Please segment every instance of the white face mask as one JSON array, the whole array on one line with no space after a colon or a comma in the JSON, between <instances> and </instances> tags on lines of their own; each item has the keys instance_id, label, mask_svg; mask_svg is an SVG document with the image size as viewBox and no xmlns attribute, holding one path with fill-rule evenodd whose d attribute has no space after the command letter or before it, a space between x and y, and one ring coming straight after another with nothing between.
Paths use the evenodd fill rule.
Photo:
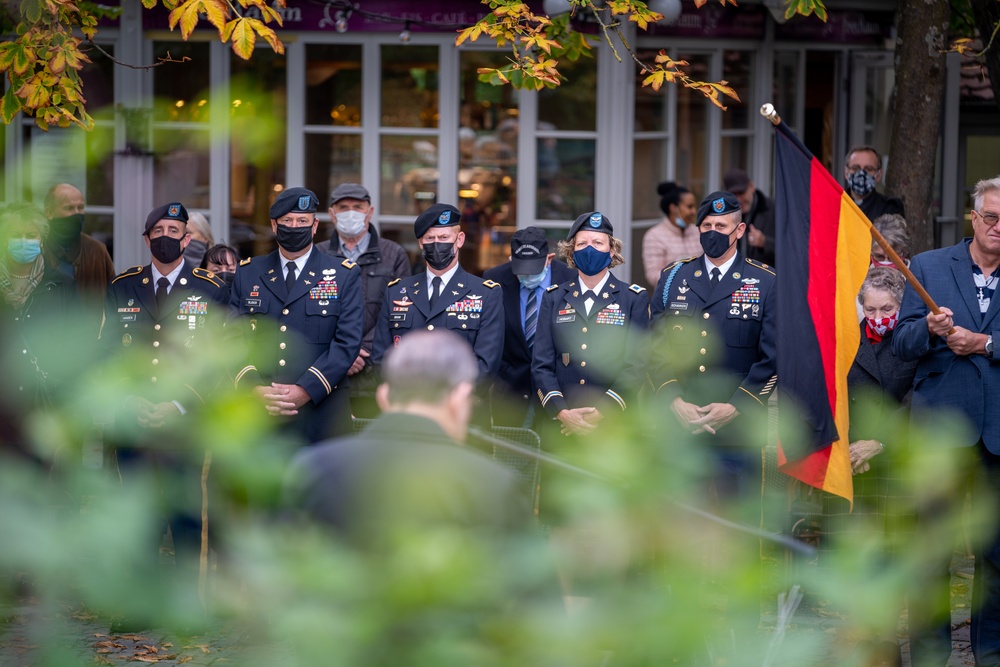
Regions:
<instances>
[{"instance_id":1,"label":"white face mask","mask_svg":"<svg viewBox=\"0 0 1000 667\"><path fill-rule=\"evenodd\" d=\"M338 232L344 236L349 237L354 237L360 234L365 228L366 214L358 211L353 210L336 213L336 227Z\"/></svg>"}]
</instances>

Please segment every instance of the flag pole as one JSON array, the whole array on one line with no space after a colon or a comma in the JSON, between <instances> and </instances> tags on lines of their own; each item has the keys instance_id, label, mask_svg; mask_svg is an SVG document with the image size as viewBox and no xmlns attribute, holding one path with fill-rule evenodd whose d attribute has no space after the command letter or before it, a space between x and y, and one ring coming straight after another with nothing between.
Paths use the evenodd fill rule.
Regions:
<instances>
[{"instance_id":1,"label":"flag pole","mask_svg":"<svg viewBox=\"0 0 1000 667\"><path fill-rule=\"evenodd\" d=\"M900 271L911 286L917 293L930 311L936 314L941 314L941 310L936 303L895 250L891 246L881 233L869 221L871 234L874 241L885 251L887 256ZM781 119L773 105L766 102L760 109L760 114L766 118L776 127L781 123ZM868 218L851 198L847 198L850 204L864 219ZM953 327L948 333L954 333Z\"/></svg>"}]
</instances>

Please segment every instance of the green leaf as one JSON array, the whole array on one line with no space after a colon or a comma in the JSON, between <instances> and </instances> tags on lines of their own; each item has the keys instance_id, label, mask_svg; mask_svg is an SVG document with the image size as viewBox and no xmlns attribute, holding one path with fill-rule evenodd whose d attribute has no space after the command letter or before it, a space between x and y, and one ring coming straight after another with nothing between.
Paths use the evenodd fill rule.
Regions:
<instances>
[{"instance_id":1,"label":"green leaf","mask_svg":"<svg viewBox=\"0 0 1000 667\"><path fill-rule=\"evenodd\" d=\"M15 116L22 109L22 102L14 93L14 87L8 87L0 103L0 116L5 124L10 124Z\"/></svg>"}]
</instances>

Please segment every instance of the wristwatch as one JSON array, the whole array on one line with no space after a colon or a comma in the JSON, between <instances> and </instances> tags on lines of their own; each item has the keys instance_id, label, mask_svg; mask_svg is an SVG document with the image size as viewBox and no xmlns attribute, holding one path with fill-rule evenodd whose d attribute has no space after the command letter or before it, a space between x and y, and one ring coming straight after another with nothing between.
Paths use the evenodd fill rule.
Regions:
<instances>
[{"instance_id":1,"label":"wristwatch","mask_svg":"<svg viewBox=\"0 0 1000 667\"><path fill-rule=\"evenodd\" d=\"M993 345L993 339L992 334L988 334L985 346L985 356L988 360L992 361L994 352Z\"/></svg>"}]
</instances>

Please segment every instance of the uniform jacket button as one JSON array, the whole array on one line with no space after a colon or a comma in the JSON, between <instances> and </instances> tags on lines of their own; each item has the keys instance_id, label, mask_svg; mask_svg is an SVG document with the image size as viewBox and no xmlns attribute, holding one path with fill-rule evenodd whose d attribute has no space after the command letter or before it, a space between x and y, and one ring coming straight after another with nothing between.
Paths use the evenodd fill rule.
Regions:
<instances>
[{"instance_id":1,"label":"uniform jacket button","mask_svg":"<svg viewBox=\"0 0 1000 667\"><path fill-rule=\"evenodd\" d=\"M289 310L286 308L282 310L282 314L284 315L288 315L289 314Z\"/></svg>"},{"instance_id":2,"label":"uniform jacket button","mask_svg":"<svg viewBox=\"0 0 1000 667\"><path fill-rule=\"evenodd\" d=\"M709 319L710 317L710 313L706 312L702 314L704 319Z\"/></svg>"},{"instance_id":3,"label":"uniform jacket button","mask_svg":"<svg viewBox=\"0 0 1000 667\"><path fill-rule=\"evenodd\" d=\"M285 367L284 366L286 365L286 361L284 359L280 359L282 360L279 360L279 366Z\"/></svg>"},{"instance_id":4,"label":"uniform jacket button","mask_svg":"<svg viewBox=\"0 0 1000 667\"><path fill-rule=\"evenodd\" d=\"M427 328L429 330L434 330L434 325L430 324L432 325L428 325Z\"/></svg>"}]
</instances>

